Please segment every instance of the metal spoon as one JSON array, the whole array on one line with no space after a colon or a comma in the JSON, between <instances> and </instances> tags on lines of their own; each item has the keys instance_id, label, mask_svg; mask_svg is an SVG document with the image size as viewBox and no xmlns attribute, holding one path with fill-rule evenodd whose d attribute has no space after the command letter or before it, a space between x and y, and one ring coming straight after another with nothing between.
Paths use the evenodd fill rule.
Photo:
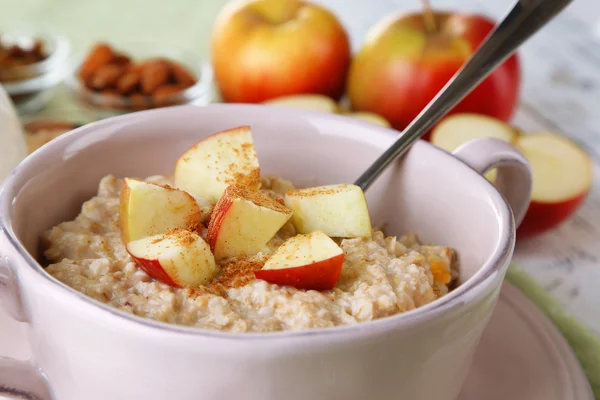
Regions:
<instances>
[{"instance_id":1,"label":"metal spoon","mask_svg":"<svg viewBox=\"0 0 600 400\"><path fill-rule=\"evenodd\" d=\"M356 180L355 184L365 191L391 162L406 152L414 142L425 133L468 94L500 64L504 61L524 42L564 9L573 0L518 0L512 9L496 27L478 49L466 63L441 90L399 136L393 144Z\"/></svg>"}]
</instances>

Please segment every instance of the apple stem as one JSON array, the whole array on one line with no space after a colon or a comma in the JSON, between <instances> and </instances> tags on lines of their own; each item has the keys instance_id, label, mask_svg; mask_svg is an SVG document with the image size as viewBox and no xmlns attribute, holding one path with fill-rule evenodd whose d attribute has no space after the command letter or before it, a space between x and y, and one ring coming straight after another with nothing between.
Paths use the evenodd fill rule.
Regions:
<instances>
[{"instance_id":1,"label":"apple stem","mask_svg":"<svg viewBox=\"0 0 600 400\"><path fill-rule=\"evenodd\" d=\"M423 7L424 11L424 17L425 27L428 33L432 34L437 33L437 28L436 19L434 14L429 0L422 0Z\"/></svg>"}]
</instances>

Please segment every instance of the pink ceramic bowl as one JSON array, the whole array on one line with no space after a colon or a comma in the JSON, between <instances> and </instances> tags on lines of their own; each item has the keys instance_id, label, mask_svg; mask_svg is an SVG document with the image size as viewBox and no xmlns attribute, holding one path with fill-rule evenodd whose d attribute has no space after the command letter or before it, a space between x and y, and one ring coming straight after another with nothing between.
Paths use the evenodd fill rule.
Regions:
<instances>
[{"instance_id":1,"label":"pink ceramic bowl","mask_svg":"<svg viewBox=\"0 0 600 400\"><path fill-rule=\"evenodd\" d=\"M94 195L99 179L106 174L142 176L171 173L177 157L190 145L218 130L250 124L263 171L290 178L299 185L353 182L394 139L394 131L342 116L253 105L213 105L204 107L187 106L136 113L92 123L50 142L21 163L4 184L0 197L0 296L13 317L29 323L29 337L35 359L26 364L4 359L0 364L0 387L35 393L40 399L73 400L137 399L152 400L243 399L247 400L370 399L452 400L458 395L476 347L494 307L514 246L515 228L527 208L532 178L526 159L507 143L487 139L468 143L451 155L425 142L419 142L366 192L374 224L386 221L389 233L416 232L424 242L447 244L457 249L461 260L461 285L449 295L416 310L364 324L320 330L258 334L232 334L168 325L120 312L74 291L45 273L36 260L41 232L76 215L83 201ZM499 167L498 186L505 196L479 174L492 167Z\"/></svg>"}]
</instances>

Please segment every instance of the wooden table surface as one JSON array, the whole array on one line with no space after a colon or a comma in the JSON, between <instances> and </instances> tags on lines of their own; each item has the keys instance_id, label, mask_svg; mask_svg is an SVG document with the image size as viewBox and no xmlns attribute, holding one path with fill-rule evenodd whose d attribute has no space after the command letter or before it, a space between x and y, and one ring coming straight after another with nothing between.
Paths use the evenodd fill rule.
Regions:
<instances>
[{"instance_id":1,"label":"wooden table surface","mask_svg":"<svg viewBox=\"0 0 600 400\"><path fill-rule=\"evenodd\" d=\"M600 334L600 192L598 168L600 164L600 0L578 0L521 49L524 72L524 86L519 110L514 123L525 130L548 130L561 133L579 142L596 160L594 186L588 199L576 216L555 231L518 244L514 261L540 282L571 312ZM100 38L116 44L142 40L150 42L182 44L192 48L202 55L208 56L209 35L214 19L225 0L180 0L172 3L155 0L115 0L93 1L69 0L0 0L0 28L17 20L46 25L61 31L71 39L74 51L81 51ZM395 12L419 8L418 0L319 0L337 13L349 31L354 49L359 47L369 28L383 17ZM513 3L507 0L432 0L433 6L450 9L459 8L487 14L499 19ZM60 91L47 111L65 108L72 109L64 92Z\"/></svg>"}]
</instances>

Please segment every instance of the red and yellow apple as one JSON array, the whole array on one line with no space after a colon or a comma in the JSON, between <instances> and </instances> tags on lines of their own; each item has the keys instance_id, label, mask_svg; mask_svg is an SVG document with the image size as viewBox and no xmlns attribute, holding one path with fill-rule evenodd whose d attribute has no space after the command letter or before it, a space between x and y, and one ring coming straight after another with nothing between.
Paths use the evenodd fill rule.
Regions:
<instances>
[{"instance_id":1,"label":"red and yellow apple","mask_svg":"<svg viewBox=\"0 0 600 400\"><path fill-rule=\"evenodd\" d=\"M197 143L181 155L177 161L174 176L174 182L177 187L188 192L194 196L204 199L213 204L217 202L229 184L241 184L257 190L260 185L260 170L258 160L252 139L250 127L243 126L216 133Z\"/></svg>"},{"instance_id":2,"label":"red and yellow apple","mask_svg":"<svg viewBox=\"0 0 600 400\"><path fill-rule=\"evenodd\" d=\"M194 198L186 192L172 188L125 177L120 196L119 223L122 238L124 243L165 232L173 228L185 228L194 230L202 226L202 213Z\"/></svg>"},{"instance_id":3,"label":"red and yellow apple","mask_svg":"<svg viewBox=\"0 0 600 400\"><path fill-rule=\"evenodd\" d=\"M293 211L292 222L297 231L304 234L316 231L321 231L331 237L347 238L352 237L372 237L372 228L367 203L363 192L357 185L339 184L300 189L293 189L287 192L284 199L285 205Z\"/></svg>"},{"instance_id":4,"label":"red and yellow apple","mask_svg":"<svg viewBox=\"0 0 600 400\"><path fill-rule=\"evenodd\" d=\"M299 289L316 290L332 290L340 278L345 255L342 249L330 238L322 232L316 231L305 235L297 235L284 242L267 261L262 269L255 271L255 277L274 284L292 286Z\"/></svg>"},{"instance_id":5,"label":"red and yellow apple","mask_svg":"<svg viewBox=\"0 0 600 400\"><path fill-rule=\"evenodd\" d=\"M385 118L396 129L403 130L461 67L473 53L495 26L493 21L483 16L457 13L433 12L426 10L422 13L405 14L384 19L371 29L363 46L353 60L348 75L347 92L352 110L373 112ZM516 108L520 86L520 66L516 53L501 65L449 113L470 112L489 115L508 122Z\"/></svg>"},{"instance_id":6,"label":"red and yellow apple","mask_svg":"<svg viewBox=\"0 0 600 400\"><path fill-rule=\"evenodd\" d=\"M307 93L323 94L338 100L343 94L347 71L350 61L350 46L348 36L338 19L330 12L321 6L302 0L239 0L226 5L217 17L212 36L212 61L216 81L224 100L228 102L256 103L284 95Z\"/></svg>"},{"instance_id":7,"label":"red and yellow apple","mask_svg":"<svg viewBox=\"0 0 600 400\"><path fill-rule=\"evenodd\" d=\"M470 114L456 114L447 118L435 127L431 137L432 143L448 151L452 151L469 140L486 137L492 137L512 143L523 153L530 163L533 174L533 187L530 206L517 232L519 238L530 237L547 231L559 225L573 214L586 198L592 184L592 162L586 153L571 141L557 134L545 132L537 133L524 133L494 118ZM493 182L495 175L489 173L485 175Z\"/></svg>"},{"instance_id":8,"label":"red and yellow apple","mask_svg":"<svg viewBox=\"0 0 600 400\"><path fill-rule=\"evenodd\" d=\"M277 201L261 193L240 185L230 185L215 206L208 228L207 239L217 260L240 256L248 256L253 255L264 249L269 240L285 225L292 215L292 211Z\"/></svg>"},{"instance_id":9,"label":"red and yellow apple","mask_svg":"<svg viewBox=\"0 0 600 400\"><path fill-rule=\"evenodd\" d=\"M184 229L172 229L165 233L147 237L127 243L126 249L136 264L154 278L164 283L177 287L196 287L208 283L220 271L220 267L216 264L209 246L197 233L188 231Z\"/></svg>"}]
</instances>

